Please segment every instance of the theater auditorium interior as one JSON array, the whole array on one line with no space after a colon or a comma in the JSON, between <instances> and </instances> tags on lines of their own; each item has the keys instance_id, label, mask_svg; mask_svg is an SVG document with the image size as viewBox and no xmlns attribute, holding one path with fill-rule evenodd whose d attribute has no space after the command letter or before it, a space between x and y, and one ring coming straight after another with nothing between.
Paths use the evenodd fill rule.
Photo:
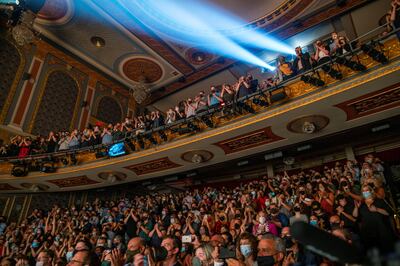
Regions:
<instances>
[{"instance_id":1,"label":"theater auditorium interior","mask_svg":"<svg viewBox=\"0 0 400 266\"><path fill-rule=\"evenodd\" d=\"M400 0L0 0L0 266L93 266L205 266L400 265Z\"/></svg>"}]
</instances>

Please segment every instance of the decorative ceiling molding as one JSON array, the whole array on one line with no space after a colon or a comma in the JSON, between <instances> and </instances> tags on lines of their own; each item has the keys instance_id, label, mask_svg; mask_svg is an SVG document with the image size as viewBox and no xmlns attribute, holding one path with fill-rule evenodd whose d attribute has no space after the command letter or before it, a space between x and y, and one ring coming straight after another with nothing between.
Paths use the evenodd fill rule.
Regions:
<instances>
[{"instance_id":1,"label":"decorative ceiling molding","mask_svg":"<svg viewBox=\"0 0 400 266\"><path fill-rule=\"evenodd\" d=\"M204 65L211 62L215 57L215 55L204 51L198 48L193 47L186 50L185 55L187 59L191 64L196 65Z\"/></svg>"},{"instance_id":2,"label":"decorative ceiling molding","mask_svg":"<svg viewBox=\"0 0 400 266\"><path fill-rule=\"evenodd\" d=\"M74 12L74 5L72 0L47 0L44 5L40 11L37 15L37 19L34 21L40 24L47 25L62 25L68 23L73 16Z\"/></svg>"},{"instance_id":3,"label":"decorative ceiling molding","mask_svg":"<svg viewBox=\"0 0 400 266\"><path fill-rule=\"evenodd\" d=\"M329 124L330 120L328 117L321 115L312 115L308 116L304 116L299 118L297 118L288 123L287 128L288 131L295 133L305 134L316 133L320 131L325 128ZM307 128L307 124L308 126L308 131Z\"/></svg>"},{"instance_id":4,"label":"decorative ceiling molding","mask_svg":"<svg viewBox=\"0 0 400 266\"><path fill-rule=\"evenodd\" d=\"M353 120L362 117L393 108L397 108L400 107L400 83L388 87L378 91L367 94L345 102L335 105L346 113L347 117L347 121Z\"/></svg>"},{"instance_id":5,"label":"decorative ceiling molding","mask_svg":"<svg viewBox=\"0 0 400 266\"><path fill-rule=\"evenodd\" d=\"M106 172L102 172L97 175L100 178L106 181L111 181L115 178L116 181L124 181L127 177L128 176L124 173L115 171L108 171Z\"/></svg>"},{"instance_id":6,"label":"decorative ceiling molding","mask_svg":"<svg viewBox=\"0 0 400 266\"><path fill-rule=\"evenodd\" d=\"M151 30L144 25L139 21L131 17L128 11L116 5L118 1L108 1L107 3L108 9L104 9L101 5L102 1L97 1L95 5L123 27L126 30L137 38L147 46L179 71L185 75L187 75L193 72L195 69L170 47L159 37ZM114 17L112 11L116 9L118 12L118 16ZM129 22L129 25L126 24Z\"/></svg>"},{"instance_id":7,"label":"decorative ceiling molding","mask_svg":"<svg viewBox=\"0 0 400 266\"><path fill-rule=\"evenodd\" d=\"M368 2L368 0L348 0L345 5L342 6L334 5L328 8L322 10L311 16L309 16L305 19L299 18L298 20L300 21L299 26L295 27L296 26L286 27L275 32L277 36L281 38L281 39L285 39L295 35L322 22L330 19L338 15ZM272 29L270 25L266 25L264 29L268 30L267 31ZM307 1L312 1L310 0L304 0ZM297 15L299 14L294 14Z\"/></svg>"},{"instance_id":8,"label":"decorative ceiling molding","mask_svg":"<svg viewBox=\"0 0 400 266\"><path fill-rule=\"evenodd\" d=\"M91 185L100 183L100 182L90 179L85 175L83 176L71 177L67 178L57 179L51 179L46 181L59 187L60 188L64 188L82 186Z\"/></svg>"},{"instance_id":9,"label":"decorative ceiling molding","mask_svg":"<svg viewBox=\"0 0 400 266\"><path fill-rule=\"evenodd\" d=\"M286 139L272 133L271 126L263 129L255 131L222 141L212 144L221 148L225 153L225 154L229 154L249 149L270 143Z\"/></svg>"},{"instance_id":10,"label":"decorative ceiling molding","mask_svg":"<svg viewBox=\"0 0 400 266\"><path fill-rule=\"evenodd\" d=\"M153 92L151 98L147 104L150 104L162 98L179 90L189 86L199 81L219 72L220 71L224 70L235 62L234 60L230 59L225 59L221 60L218 60L214 63L205 68L201 69L198 71L188 76L186 76L184 80L170 84L169 86L166 86L164 90L160 90Z\"/></svg>"},{"instance_id":11,"label":"decorative ceiling molding","mask_svg":"<svg viewBox=\"0 0 400 266\"><path fill-rule=\"evenodd\" d=\"M168 157L164 157L164 158L154 160L143 163L131 165L132 166L123 167L134 172L139 176L141 175L145 175L151 173L158 172L171 169L174 168L181 167L182 165L177 164L171 161Z\"/></svg>"},{"instance_id":12,"label":"decorative ceiling molding","mask_svg":"<svg viewBox=\"0 0 400 266\"><path fill-rule=\"evenodd\" d=\"M108 87L112 88L115 91L125 96L129 96L128 90L124 87L108 79L103 75L97 71L96 71L84 64L78 61L72 57L48 43L40 39L36 44L37 48L37 53L45 57L50 54L64 62L65 66L71 66L86 74L93 80L93 79L104 84Z\"/></svg>"},{"instance_id":13,"label":"decorative ceiling molding","mask_svg":"<svg viewBox=\"0 0 400 266\"><path fill-rule=\"evenodd\" d=\"M214 156L215 155L211 152L207 150L192 150L186 152L181 155L181 159L187 162L194 163L202 163L210 161Z\"/></svg>"},{"instance_id":14,"label":"decorative ceiling molding","mask_svg":"<svg viewBox=\"0 0 400 266\"><path fill-rule=\"evenodd\" d=\"M138 83L144 78L146 83L150 84L154 84L163 78L165 72L160 64L156 61L150 58L141 56L135 57L130 57L122 61L120 65L120 71L122 75L126 78L130 80Z\"/></svg>"}]
</instances>

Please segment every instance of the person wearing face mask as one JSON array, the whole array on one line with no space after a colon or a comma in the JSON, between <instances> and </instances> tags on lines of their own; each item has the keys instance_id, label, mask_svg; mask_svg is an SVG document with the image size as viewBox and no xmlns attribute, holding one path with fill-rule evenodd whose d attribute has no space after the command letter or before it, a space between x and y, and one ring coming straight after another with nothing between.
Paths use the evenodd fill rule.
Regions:
<instances>
[{"instance_id":1,"label":"person wearing face mask","mask_svg":"<svg viewBox=\"0 0 400 266\"><path fill-rule=\"evenodd\" d=\"M185 101L183 101L185 108L185 114L187 118L196 115L197 103L193 102L191 98L189 98Z\"/></svg>"},{"instance_id":2,"label":"person wearing face mask","mask_svg":"<svg viewBox=\"0 0 400 266\"><path fill-rule=\"evenodd\" d=\"M261 210L257 216L257 222L254 224L252 232L253 232L253 235L257 236L262 235L268 233L270 233L276 236L278 236L278 232L277 228L275 224L267 220L267 216L265 212Z\"/></svg>"},{"instance_id":3,"label":"person wearing face mask","mask_svg":"<svg viewBox=\"0 0 400 266\"><path fill-rule=\"evenodd\" d=\"M53 260L52 256L49 251L41 251L38 255L36 261L36 266L51 266L52 264L52 260Z\"/></svg>"},{"instance_id":4,"label":"person wearing face mask","mask_svg":"<svg viewBox=\"0 0 400 266\"><path fill-rule=\"evenodd\" d=\"M228 226L227 218L225 213L221 212L221 213L216 214L216 220L214 228L216 234L217 233L221 233L221 229Z\"/></svg>"},{"instance_id":5,"label":"person wearing face mask","mask_svg":"<svg viewBox=\"0 0 400 266\"><path fill-rule=\"evenodd\" d=\"M343 194L339 194L336 198L337 204L336 210L337 214L343 222L343 228L348 228L354 230L356 227L356 218L358 215L358 209L357 204L353 204L355 203L349 198L346 198Z\"/></svg>"},{"instance_id":6,"label":"person wearing face mask","mask_svg":"<svg viewBox=\"0 0 400 266\"><path fill-rule=\"evenodd\" d=\"M233 259L228 259L227 262L228 265L237 265L238 262L240 265L251 266L257 265L256 259L257 253L257 241L256 237L248 233L244 233L239 236L237 243L236 252L237 256L237 260Z\"/></svg>"},{"instance_id":7,"label":"person wearing face mask","mask_svg":"<svg viewBox=\"0 0 400 266\"><path fill-rule=\"evenodd\" d=\"M145 242L139 237L134 237L136 238L132 238L128 243L125 258L126 265L127 264L135 265L135 261L139 261L140 260L143 264L144 257L143 255L145 251Z\"/></svg>"},{"instance_id":8,"label":"person wearing face mask","mask_svg":"<svg viewBox=\"0 0 400 266\"><path fill-rule=\"evenodd\" d=\"M72 246L68 248L68 250L65 255L65 258L67 262L70 262L72 258L74 255L74 249Z\"/></svg>"},{"instance_id":9,"label":"person wearing face mask","mask_svg":"<svg viewBox=\"0 0 400 266\"><path fill-rule=\"evenodd\" d=\"M165 248L166 252L167 250L167 255L165 259L161 261L161 265L164 266L180 266L181 264L178 260L180 249L181 251L181 242L177 237L171 236L165 236L161 244L161 247Z\"/></svg>"},{"instance_id":10,"label":"person wearing face mask","mask_svg":"<svg viewBox=\"0 0 400 266\"><path fill-rule=\"evenodd\" d=\"M204 91L200 91L200 92L197 98L197 106L196 113L198 114L203 112L207 110L208 108L208 99L205 95Z\"/></svg>"},{"instance_id":11,"label":"person wearing face mask","mask_svg":"<svg viewBox=\"0 0 400 266\"><path fill-rule=\"evenodd\" d=\"M395 233L391 225L391 211L383 200L376 198L374 191L370 186L364 185L362 188L362 195L364 199L359 208L360 235L367 250L373 247L377 247L384 253L390 252L393 248L396 238Z\"/></svg>"},{"instance_id":12,"label":"person wearing face mask","mask_svg":"<svg viewBox=\"0 0 400 266\"><path fill-rule=\"evenodd\" d=\"M208 105L210 108L214 108L220 105L223 101L224 100L220 97L220 93L213 85L210 90L211 92L208 96L207 101L208 99Z\"/></svg>"},{"instance_id":13,"label":"person wearing face mask","mask_svg":"<svg viewBox=\"0 0 400 266\"><path fill-rule=\"evenodd\" d=\"M149 233L149 237L151 238L150 242L151 246L157 247L161 246L162 240L166 235L166 231L164 227L163 227L160 222L156 223L153 230Z\"/></svg>"},{"instance_id":14,"label":"person wearing face mask","mask_svg":"<svg viewBox=\"0 0 400 266\"><path fill-rule=\"evenodd\" d=\"M149 241L150 239L149 234L153 229L153 223L151 219L150 220L149 215L146 211L145 213L143 213L141 221L140 220L137 224L138 232L138 236L145 240L145 241Z\"/></svg>"},{"instance_id":15,"label":"person wearing face mask","mask_svg":"<svg viewBox=\"0 0 400 266\"><path fill-rule=\"evenodd\" d=\"M310 221L312 220L311 217L314 216L316 217L318 221L318 225L323 229L329 230L329 216L326 212L322 210L321 205L319 202L315 201L312 204L312 214L314 214L310 217Z\"/></svg>"},{"instance_id":16,"label":"person wearing face mask","mask_svg":"<svg viewBox=\"0 0 400 266\"><path fill-rule=\"evenodd\" d=\"M170 226L171 222L171 215L169 213L168 208L164 207L162 210L161 215L161 220L164 227L167 228Z\"/></svg>"},{"instance_id":17,"label":"person wearing face mask","mask_svg":"<svg viewBox=\"0 0 400 266\"><path fill-rule=\"evenodd\" d=\"M289 225L289 220L287 216L283 213L279 211L281 210L279 209L277 204L271 204L269 208L269 214L270 212L271 221L278 227L279 231L280 229Z\"/></svg>"},{"instance_id":18,"label":"person wearing face mask","mask_svg":"<svg viewBox=\"0 0 400 266\"><path fill-rule=\"evenodd\" d=\"M297 221L302 221L306 223L308 223L308 219L307 215L303 214L302 214L300 205L298 204L296 204L293 208L294 216L290 217L290 225Z\"/></svg>"},{"instance_id":19,"label":"person wearing face mask","mask_svg":"<svg viewBox=\"0 0 400 266\"><path fill-rule=\"evenodd\" d=\"M315 215L311 215L310 218L310 222L309 222L311 226L319 227L320 225L320 224L317 217Z\"/></svg>"},{"instance_id":20,"label":"person wearing face mask","mask_svg":"<svg viewBox=\"0 0 400 266\"><path fill-rule=\"evenodd\" d=\"M271 234L267 234L262 237L258 244L257 263L260 266L265 266L282 265L285 255L286 250L284 241L280 238Z\"/></svg>"}]
</instances>

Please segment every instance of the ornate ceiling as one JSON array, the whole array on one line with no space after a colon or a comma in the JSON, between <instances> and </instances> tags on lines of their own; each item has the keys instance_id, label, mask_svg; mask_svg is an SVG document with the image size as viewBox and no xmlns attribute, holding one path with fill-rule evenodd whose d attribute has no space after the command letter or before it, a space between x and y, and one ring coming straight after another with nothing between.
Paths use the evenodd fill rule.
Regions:
<instances>
[{"instance_id":1,"label":"ornate ceiling","mask_svg":"<svg viewBox=\"0 0 400 266\"><path fill-rule=\"evenodd\" d=\"M154 89L163 88L153 94L152 101L183 88L230 66L235 61L229 60L219 60L218 56L205 53L194 47L186 47L169 42L157 35L134 18L115 1L103 0L47 0L39 14L35 26L44 36L87 62L104 73L112 77L128 88L137 82L141 76L146 75ZM332 5L333 0L326 1L314 0L280 0L274 1L252 0L250 6L247 1L235 0L208 0L213 4L218 6L240 17L245 21L244 26L264 28L269 31L276 31L306 15L325 6ZM348 0L348 7L361 3L364 0ZM345 9L330 10L330 16ZM92 40L94 36L102 42L96 44ZM329 16L324 16L320 18L325 20ZM286 33L280 37L288 37Z\"/></svg>"}]
</instances>

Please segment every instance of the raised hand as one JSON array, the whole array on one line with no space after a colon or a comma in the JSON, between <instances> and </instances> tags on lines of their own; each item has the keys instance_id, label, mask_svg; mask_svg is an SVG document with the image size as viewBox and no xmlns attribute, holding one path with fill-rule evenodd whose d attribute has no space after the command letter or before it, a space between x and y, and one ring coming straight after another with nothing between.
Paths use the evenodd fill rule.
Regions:
<instances>
[{"instance_id":1,"label":"raised hand","mask_svg":"<svg viewBox=\"0 0 400 266\"><path fill-rule=\"evenodd\" d=\"M123 266L124 264L124 257L120 251L119 249L113 249L111 252L111 266Z\"/></svg>"}]
</instances>

